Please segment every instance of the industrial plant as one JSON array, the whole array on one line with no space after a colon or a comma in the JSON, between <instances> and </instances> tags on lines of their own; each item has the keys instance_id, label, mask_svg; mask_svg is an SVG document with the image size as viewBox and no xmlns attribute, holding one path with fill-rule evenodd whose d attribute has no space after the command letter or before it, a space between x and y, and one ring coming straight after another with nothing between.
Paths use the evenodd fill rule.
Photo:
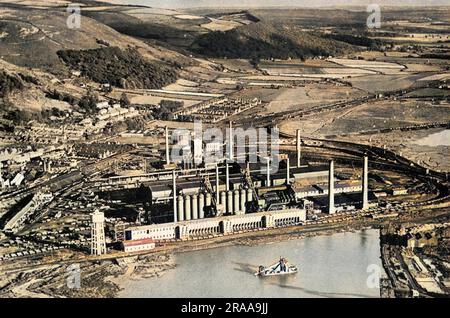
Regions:
<instances>
[{"instance_id":1,"label":"industrial plant","mask_svg":"<svg viewBox=\"0 0 450 318\"><path fill-rule=\"evenodd\" d=\"M362 164L361 180L358 185L349 181L336 183L335 178L334 161L330 160L328 164L310 165L301 162L302 142L299 129L297 132L295 152L280 154L275 158L257 154L262 161L252 163L247 160L238 160L237 155L236 138L231 121L226 135L233 138L227 139L226 143L219 146L220 150L227 149L229 153L214 165L206 164L202 155L208 144L196 148L197 140L192 141L194 158L202 157L194 164L188 164L183 160L177 163L170 161L171 146L168 140L172 140L169 129L165 129L165 166L173 168L129 177L112 177L100 182L93 181L92 185L102 190L102 197L139 185L135 190L145 187L148 191L149 211L158 211L159 217L154 217L152 213L143 220L141 225L121 223L115 225L115 236L124 248L132 243L134 249L140 251L150 248L155 248L155 244L148 245L149 240L161 243L169 241L206 239L216 236L305 224L308 215L313 218L315 214L324 213L331 215L337 213L368 209L377 205L376 199L369 202L369 161L367 156L361 158ZM345 202L335 205L335 196L335 195L356 194ZM328 205L321 205L319 199L327 196ZM305 194L305 190L308 186L318 190ZM250 150L255 146L247 143L245 147ZM250 153L244 153L244 158L250 158ZM276 161L278 166L274 168L271 161ZM291 167L291 158L296 165ZM94 254L100 250L95 246ZM324 190L323 183L328 182Z\"/></svg>"},{"instance_id":2,"label":"industrial plant","mask_svg":"<svg viewBox=\"0 0 450 318\"><path fill-rule=\"evenodd\" d=\"M385 6L369 6L341 7L313 8L295 7L259 7L261 0L250 8L226 8L226 3L195 7L196 1L171 1L167 8L121 0L83 0L80 4L59 0L38 2L5 0L0 5L0 298L37 297L210 297L438 297L450 295L450 186L449 179L450 39L448 6L406 7L400 10Z\"/></svg>"}]
</instances>

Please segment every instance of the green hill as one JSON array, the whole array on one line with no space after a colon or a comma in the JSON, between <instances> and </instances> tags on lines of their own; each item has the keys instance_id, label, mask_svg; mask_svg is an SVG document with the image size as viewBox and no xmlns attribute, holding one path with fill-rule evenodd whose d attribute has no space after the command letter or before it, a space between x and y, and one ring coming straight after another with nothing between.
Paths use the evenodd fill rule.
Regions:
<instances>
[{"instance_id":1,"label":"green hill","mask_svg":"<svg viewBox=\"0 0 450 318\"><path fill-rule=\"evenodd\" d=\"M104 48L85 50L62 50L57 52L61 59L72 68L81 71L82 75L86 76L98 83L108 83L117 87L126 88L144 88L151 89L160 88L174 82L177 78L177 74L173 68L157 61L151 61L144 58L138 53L136 49L130 48L123 50L117 47L108 47Z\"/></svg>"},{"instance_id":2,"label":"green hill","mask_svg":"<svg viewBox=\"0 0 450 318\"><path fill-rule=\"evenodd\" d=\"M259 22L223 32L219 31L213 32L199 36L190 48L195 53L211 57L242 58L279 58L283 59L292 58L302 58L317 56L333 56L348 52L353 51L354 47L348 44L329 38L324 38L311 33L302 31L294 26L286 25L275 25Z\"/></svg>"},{"instance_id":3,"label":"green hill","mask_svg":"<svg viewBox=\"0 0 450 318\"><path fill-rule=\"evenodd\" d=\"M155 45L145 43L139 40L122 34L96 20L83 15L80 29L71 29L67 27L66 22L68 15L64 7L50 7L43 9L37 9L31 5L19 4L13 5L0 4L0 8L7 8L9 14L0 20L0 55L5 61L18 66L37 69L57 75L63 78L68 75L66 68L56 53L61 50L85 50L113 46L125 49L130 46L139 48L140 53L149 59L171 61L182 61L184 57L179 54Z\"/></svg>"}]
</instances>

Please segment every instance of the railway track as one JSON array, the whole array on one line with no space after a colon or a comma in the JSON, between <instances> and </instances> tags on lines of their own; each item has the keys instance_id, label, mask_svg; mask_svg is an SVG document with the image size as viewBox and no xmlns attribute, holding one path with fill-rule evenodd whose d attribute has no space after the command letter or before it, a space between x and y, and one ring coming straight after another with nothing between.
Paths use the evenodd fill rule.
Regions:
<instances>
[{"instance_id":1,"label":"railway track","mask_svg":"<svg viewBox=\"0 0 450 318\"><path fill-rule=\"evenodd\" d=\"M367 145L345 141L340 141L327 139L313 138L301 138L305 140L316 141L319 148L325 148L333 150L338 150L360 156L366 155L371 160L378 159L398 165L397 169L402 168L402 170L414 173L426 177L430 177L438 179L442 181L448 181L448 174L423 167L404 157L388 149L377 147L378 146ZM280 132L280 137L291 139L291 144L295 145L295 135ZM315 147L315 145L311 143L310 147Z\"/></svg>"}]
</instances>

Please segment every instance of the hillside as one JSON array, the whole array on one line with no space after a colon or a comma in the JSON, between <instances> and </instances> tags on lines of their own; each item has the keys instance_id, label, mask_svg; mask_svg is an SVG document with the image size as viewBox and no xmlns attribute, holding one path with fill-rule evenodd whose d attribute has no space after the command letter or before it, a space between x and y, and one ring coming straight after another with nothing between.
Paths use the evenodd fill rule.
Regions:
<instances>
[{"instance_id":1,"label":"hillside","mask_svg":"<svg viewBox=\"0 0 450 318\"><path fill-rule=\"evenodd\" d=\"M98 83L108 83L114 86L124 88L137 88L158 89L174 82L177 78L177 74L174 69L160 62L146 60L140 55L136 49L129 48L123 51L117 47L108 47L104 48L85 50L62 50L57 52L61 59L72 68L81 71L81 74Z\"/></svg>"},{"instance_id":2,"label":"hillside","mask_svg":"<svg viewBox=\"0 0 450 318\"><path fill-rule=\"evenodd\" d=\"M217 31L202 35L198 37L190 49L196 53L211 57L242 58L278 58L282 59L293 58L305 58L315 56L333 56L352 51L353 47L348 44L314 35L310 33L299 30L292 26L282 26L259 22L230 30L225 32Z\"/></svg>"},{"instance_id":3,"label":"hillside","mask_svg":"<svg viewBox=\"0 0 450 318\"><path fill-rule=\"evenodd\" d=\"M10 93L11 92L15 90L20 90L23 88L23 84L21 80L17 77L9 74L2 70L0 70L0 99L7 98Z\"/></svg>"},{"instance_id":4,"label":"hillside","mask_svg":"<svg viewBox=\"0 0 450 318\"><path fill-rule=\"evenodd\" d=\"M111 12L112 16L129 17L120 11L126 7L101 4L86 0L81 1L82 13L80 29L68 29L66 22L69 15L66 11L67 2L63 0L42 1L38 4L28 1L8 0L0 2L0 121L5 118L14 121L46 118L49 112L60 111L79 111L79 101L94 87L98 87L94 82L111 84L118 87L133 88L160 88L175 81L179 69L199 64L192 59L179 53L152 43L148 43L134 37L123 34L95 19L87 16L88 12ZM76 76L70 70L80 70L84 76Z\"/></svg>"},{"instance_id":5,"label":"hillside","mask_svg":"<svg viewBox=\"0 0 450 318\"><path fill-rule=\"evenodd\" d=\"M131 6L124 6L119 9L92 10L84 12L83 14L104 24L123 34L138 38L146 42L160 45L181 52L186 53L185 49L189 47L198 36L213 31L224 31L259 21L259 19L246 11L215 12L210 15L192 15L182 12L174 10L168 10L146 7L138 8Z\"/></svg>"},{"instance_id":6,"label":"hillside","mask_svg":"<svg viewBox=\"0 0 450 318\"><path fill-rule=\"evenodd\" d=\"M332 39L338 41L347 43L352 45L359 46L367 47L368 49L377 50L381 48L386 43L383 41L375 39L372 39L362 35L356 36L348 34L330 33L328 34L324 34L323 37L325 38Z\"/></svg>"},{"instance_id":7,"label":"hillside","mask_svg":"<svg viewBox=\"0 0 450 318\"><path fill-rule=\"evenodd\" d=\"M149 44L132 37L122 34L96 20L82 16L80 29L71 29L67 27L66 22L68 15L64 6L60 7L34 7L29 5L17 3L12 4L6 3L0 3L0 56L7 62L24 67L35 68L62 76L67 76L67 69L61 61L57 54L58 50L82 50L98 48L108 46L115 46L125 49L129 46L136 47L143 56L150 59L183 62L187 62L187 58L177 53L158 46Z\"/></svg>"}]
</instances>

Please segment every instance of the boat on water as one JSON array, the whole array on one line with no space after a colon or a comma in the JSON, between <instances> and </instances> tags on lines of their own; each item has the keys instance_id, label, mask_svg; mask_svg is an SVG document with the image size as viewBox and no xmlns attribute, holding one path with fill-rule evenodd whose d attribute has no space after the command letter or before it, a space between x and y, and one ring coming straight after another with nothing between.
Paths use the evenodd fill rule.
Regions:
<instances>
[{"instance_id":1,"label":"boat on water","mask_svg":"<svg viewBox=\"0 0 450 318\"><path fill-rule=\"evenodd\" d=\"M280 257L279 261L267 267L261 266L260 265L258 270L255 274L255 276L265 277L266 276L274 276L283 275L294 274L298 272L298 270L297 266L288 263L287 259Z\"/></svg>"}]
</instances>

